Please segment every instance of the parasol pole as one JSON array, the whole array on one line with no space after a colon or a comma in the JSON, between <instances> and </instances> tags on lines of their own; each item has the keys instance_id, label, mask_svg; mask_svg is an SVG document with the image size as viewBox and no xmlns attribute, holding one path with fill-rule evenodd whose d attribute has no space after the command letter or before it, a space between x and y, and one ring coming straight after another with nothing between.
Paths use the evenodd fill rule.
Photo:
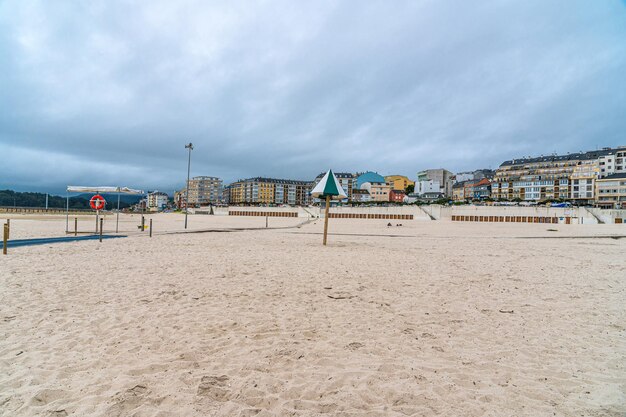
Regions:
<instances>
[{"instance_id":1,"label":"parasol pole","mask_svg":"<svg viewBox=\"0 0 626 417\"><path fill-rule=\"evenodd\" d=\"M327 237L328 223L329 211L330 199L330 195L326 195L326 200L325 215L324 226L323 245L327 245Z\"/></svg>"}]
</instances>

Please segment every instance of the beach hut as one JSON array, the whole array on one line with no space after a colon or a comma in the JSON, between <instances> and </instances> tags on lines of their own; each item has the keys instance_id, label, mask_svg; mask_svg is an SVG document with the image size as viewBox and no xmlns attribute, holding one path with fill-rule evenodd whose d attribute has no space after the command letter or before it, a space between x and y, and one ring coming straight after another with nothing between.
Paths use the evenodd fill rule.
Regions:
<instances>
[{"instance_id":1,"label":"beach hut","mask_svg":"<svg viewBox=\"0 0 626 417\"><path fill-rule=\"evenodd\" d=\"M339 182L331 170L330 169L313 189L311 193L312 197L321 199L325 199L324 231L323 238L323 244L327 245L327 233L328 227L329 209L331 200L339 200L346 199L347 195Z\"/></svg>"}]
</instances>

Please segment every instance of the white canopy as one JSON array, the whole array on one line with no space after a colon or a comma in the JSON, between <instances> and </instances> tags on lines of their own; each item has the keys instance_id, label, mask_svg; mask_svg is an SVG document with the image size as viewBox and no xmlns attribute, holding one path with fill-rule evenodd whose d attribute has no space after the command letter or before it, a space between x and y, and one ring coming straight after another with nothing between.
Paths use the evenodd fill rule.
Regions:
<instances>
[{"instance_id":1,"label":"white canopy","mask_svg":"<svg viewBox=\"0 0 626 417\"><path fill-rule=\"evenodd\" d=\"M323 198L328 196L332 199L340 200L348 198L347 194L331 170L329 170L324 176L319 183L315 186L311 192L311 195L315 198Z\"/></svg>"},{"instance_id":2,"label":"white canopy","mask_svg":"<svg viewBox=\"0 0 626 417\"><path fill-rule=\"evenodd\" d=\"M68 186L67 189L68 192L84 193L107 193L130 194L138 194L142 195L146 193L142 190L137 190L126 187L99 186L98 186Z\"/></svg>"}]
</instances>

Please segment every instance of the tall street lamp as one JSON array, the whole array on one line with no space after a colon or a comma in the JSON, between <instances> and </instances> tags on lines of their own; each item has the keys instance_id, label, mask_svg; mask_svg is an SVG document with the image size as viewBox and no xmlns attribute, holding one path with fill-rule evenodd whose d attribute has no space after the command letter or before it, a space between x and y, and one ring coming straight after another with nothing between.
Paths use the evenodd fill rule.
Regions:
<instances>
[{"instance_id":1,"label":"tall street lamp","mask_svg":"<svg viewBox=\"0 0 626 417\"><path fill-rule=\"evenodd\" d=\"M189 196L189 192L190 170L190 166L191 152L193 149L193 145L194 144L190 143L184 146L187 150L189 148L188 165L187 186L186 186L185 217L185 223L184 228L187 229L187 218L188 214Z\"/></svg>"}]
</instances>

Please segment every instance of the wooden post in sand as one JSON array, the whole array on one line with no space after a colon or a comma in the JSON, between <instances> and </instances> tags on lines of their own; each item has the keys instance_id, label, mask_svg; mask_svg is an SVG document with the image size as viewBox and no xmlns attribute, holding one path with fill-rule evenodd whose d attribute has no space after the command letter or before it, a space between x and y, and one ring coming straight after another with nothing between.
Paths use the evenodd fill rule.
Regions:
<instances>
[{"instance_id":1,"label":"wooden post in sand","mask_svg":"<svg viewBox=\"0 0 626 417\"><path fill-rule=\"evenodd\" d=\"M327 245L327 240L328 220L329 213L330 199L330 195L327 195L326 198L325 216L324 225L323 245Z\"/></svg>"},{"instance_id":2,"label":"wooden post in sand","mask_svg":"<svg viewBox=\"0 0 626 417\"><path fill-rule=\"evenodd\" d=\"M9 226L8 224L4 224L3 243L3 254L6 255L7 255L8 236L9 234Z\"/></svg>"},{"instance_id":3,"label":"wooden post in sand","mask_svg":"<svg viewBox=\"0 0 626 417\"><path fill-rule=\"evenodd\" d=\"M77 236L77 217L75 217L74 226L74 235Z\"/></svg>"},{"instance_id":4,"label":"wooden post in sand","mask_svg":"<svg viewBox=\"0 0 626 417\"><path fill-rule=\"evenodd\" d=\"M99 242L102 242L103 220L101 217L100 222L99 238Z\"/></svg>"},{"instance_id":5,"label":"wooden post in sand","mask_svg":"<svg viewBox=\"0 0 626 417\"><path fill-rule=\"evenodd\" d=\"M142 214L141 221L141 231L143 232L145 229L145 219L143 215Z\"/></svg>"},{"instance_id":6,"label":"wooden post in sand","mask_svg":"<svg viewBox=\"0 0 626 417\"><path fill-rule=\"evenodd\" d=\"M266 214L266 228L268 228L268 217Z\"/></svg>"},{"instance_id":7,"label":"wooden post in sand","mask_svg":"<svg viewBox=\"0 0 626 417\"><path fill-rule=\"evenodd\" d=\"M149 236L152 237L152 217L149 222Z\"/></svg>"},{"instance_id":8,"label":"wooden post in sand","mask_svg":"<svg viewBox=\"0 0 626 417\"><path fill-rule=\"evenodd\" d=\"M7 239L11 238L10 237L10 219L7 219L7 224L6 222L7 228Z\"/></svg>"},{"instance_id":9,"label":"wooden post in sand","mask_svg":"<svg viewBox=\"0 0 626 417\"><path fill-rule=\"evenodd\" d=\"M96 213L96 221L95 232L97 235L98 231L99 214L99 210L97 210Z\"/></svg>"}]
</instances>

